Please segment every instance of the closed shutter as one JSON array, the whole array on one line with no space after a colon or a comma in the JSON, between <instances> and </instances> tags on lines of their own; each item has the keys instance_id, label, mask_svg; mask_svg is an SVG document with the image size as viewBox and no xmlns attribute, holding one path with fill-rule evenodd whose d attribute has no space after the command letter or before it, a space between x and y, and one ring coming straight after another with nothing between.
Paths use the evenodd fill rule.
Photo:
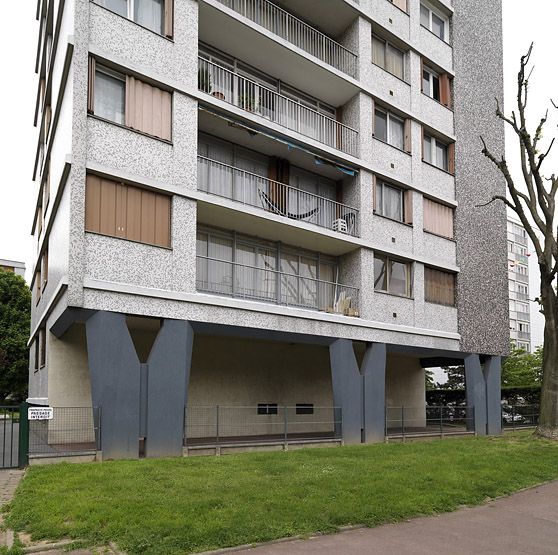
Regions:
<instances>
[{"instance_id":1,"label":"closed shutter","mask_svg":"<svg viewBox=\"0 0 558 555\"><path fill-rule=\"evenodd\" d=\"M392 3L399 8L404 11L407 12L407 0L392 0Z\"/></svg>"},{"instance_id":2,"label":"closed shutter","mask_svg":"<svg viewBox=\"0 0 558 555\"><path fill-rule=\"evenodd\" d=\"M428 302L432 302L449 306L455 306L455 275L448 272L437 270L431 268L425 267L425 300Z\"/></svg>"},{"instance_id":3,"label":"closed shutter","mask_svg":"<svg viewBox=\"0 0 558 555\"><path fill-rule=\"evenodd\" d=\"M42 282L41 286L44 291L44 289L48 280L48 249L46 249L43 254L42 261L42 270L41 274L42 278Z\"/></svg>"},{"instance_id":4,"label":"closed shutter","mask_svg":"<svg viewBox=\"0 0 558 555\"><path fill-rule=\"evenodd\" d=\"M408 224L412 224L413 220L413 190L406 190L404 193L404 222Z\"/></svg>"},{"instance_id":5,"label":"closed shutter","mask_svg":"<svg viewBox=\"0 0 558 555\"><path fill-rule=\"evenodd\" d=\"M373 201L373 212L378 212L377 205L377 196L378 198L377 191L377 178L375 174L374 173L372 177Z\"/></svg>"},{"instance_id":6,"label":"closed shutter","mask_svg":"<svg viewBox=\"0 0 558 555\"><path fill-rule=\"evenodd\" d=\"M424 230L448 238L453 238L454 234L454 212L453 208L441 204L424 197Z\"/></svg>"},{"instance_id":7,"label":"closed shutter","mask_svg":"<svg viewBox=\"0 0 558 555\"><path fill-rule=\"evenodd\" d=\"M452 174L452 175L455 174L455 143L451 143L447 146L448 168L448 172Z\"/></svg>"},{"instance_id":8,"label":"closed shutter","mask_svg":"<svg viewBox=\"0 0 558 555\"><path fill-rule=\"evenodd\" d=\"M440 100L442 104L451 109L451 85L449 76L447 74L443 74L439 76L440 86Z\"/></svg>"},{"instance_id":9,"label":"closed shutter","mask_svg":"<svg viewBox=\"0 0 558 555\"><path fill-rule=\"evenodd\" d=\"M173 15L174 8L174 4L173 0L165 0L164 5L164 35L169 38L173 38L173 33L174 13Z\"/></svg>"},{"instance_id":10,"label":"closed shutter","mask_svg":"<svg viewBox=\"0 0 558 555\"><path fill-rule=\"evenodd\" d=\"M127 76L126 89L126 106L125 125L151 135L167 140L171 140L171 126L172 97L170 93L150 85L131 76Z\"/></svg>"},{"instance_id":11,"label":"closed shutter","mask_svg":"<svg viewBox=\"0 0 558 555\"><path fill-rule=\"evenodd\" d=\"M404 129L404 147L406 152L411 153L412 149L412 137L411 132L412 126L411 119L407 118L406 120L405 118Z\"/></svg>"}]
</instances>

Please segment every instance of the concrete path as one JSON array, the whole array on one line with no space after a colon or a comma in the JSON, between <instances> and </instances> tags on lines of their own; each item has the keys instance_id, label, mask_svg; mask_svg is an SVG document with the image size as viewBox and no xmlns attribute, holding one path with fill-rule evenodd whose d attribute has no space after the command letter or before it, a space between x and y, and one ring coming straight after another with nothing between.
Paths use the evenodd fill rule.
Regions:
<instances>
[{"instance_id":1,"label":"concrete path","mask_svg":"<svg viewBox=\"0 0 558 555\"><path fill-rule=\"evenodd\" d=\"M480 507L462 509L438 516L419 518L398 524L348 531L337 534L262 546L251 549L237 551L235 555L362 555L366 554L401 555L442 553L454 555L487 554L518 554L541 555L558 553L558 481L496 500Z\"/></svg>"}]
</instances>

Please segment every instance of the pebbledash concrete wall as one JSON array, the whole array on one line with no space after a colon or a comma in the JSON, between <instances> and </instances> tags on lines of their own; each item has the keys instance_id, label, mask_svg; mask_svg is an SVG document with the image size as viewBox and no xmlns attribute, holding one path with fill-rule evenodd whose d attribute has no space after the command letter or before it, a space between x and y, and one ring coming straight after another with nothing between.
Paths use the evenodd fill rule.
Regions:
<instances>
[{"instance_id":1,"label":"pebbledash concrete wall","mask_svg":"<svg viewBox=\"0 0 558 555\"><path fill-rule=\"evenodd\" d=\"M456 133L458 138L456 145L456 194L458 202L455 225L457 244L457 260L461 270L457 281L458 323L462 350L487 354L506 354L509 349L509 308L508 304L506 211L502 202L495 202L483 207L478 206L487 202L496 194L506 196L505 184L499 172L481 155L480 134L497 156L504 153L504 124L495 115L495 97L503 104L502 6L500 0L454 0L455 13L453 29L455 77L454 84Z\"/></svg>"}]
</instances>

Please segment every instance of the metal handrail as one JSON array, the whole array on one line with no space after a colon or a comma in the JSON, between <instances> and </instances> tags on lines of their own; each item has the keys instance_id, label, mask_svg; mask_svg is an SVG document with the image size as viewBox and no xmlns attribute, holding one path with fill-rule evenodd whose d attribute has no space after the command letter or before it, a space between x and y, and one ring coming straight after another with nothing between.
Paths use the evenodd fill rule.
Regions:
<instances>
[{"instance_id":1,"label":"metal handrail","mask_svg":"<svg viewBox=\"0 0 558 555\"><path fill-rule=\"evenodd\" d=\"M283 305L341 314L349 316L358 316L358 306L359 288L267 268L264 268L202 255L196 255L197 275L196 284L197 290L201 291ZM211 264L228 266L231 270L221 276L221 282L211 282L210 269ZM207 274L204 279L200 262L207 262ZM257 282L266 286L259 289L255 287ZM257 278L263 274L265 279Z\"/></svg>"},{"instance_id":2,"label":"metal handrail","mask_svg":"<svg viewBox=\"0 0 558 555\"><path fill-rule=\"evenodd\" d=\"M357 156L358 136L358 131L326 115L305 106L263 85L199 56L198 61L198 87L200 91L210 94L223 101L265 118L281 126L351 155Z\"/></svg>"},{"instance_id":3,"label":"metal handrail","mask_svg":"<svg viewBox=\"0 0 558 555\"><path fill-rule=\"evenodd\" d=\"M352 207L313 193L305 191L222 162L198 155L198 189L202 191L262 209L292 219L299 219L319 226L324 228L348 234L355 237L359 237L359 210ZM200 170L205 170L209 173L213 168L218 176L200 174ZM277 199L277 204L273 203L273 199Z\"/></svg>"},{"instance_id":4,"label":"metal handrail","mask_svg":"<svg viewBox=\"0 0 558 555\"><path fill-rule=\"evenodd\" d=\"M222 4L291 43L327 64L347 74L356 79L358 55L316 29L268 0L217 0Z\"/></svg>"}]
</instances>

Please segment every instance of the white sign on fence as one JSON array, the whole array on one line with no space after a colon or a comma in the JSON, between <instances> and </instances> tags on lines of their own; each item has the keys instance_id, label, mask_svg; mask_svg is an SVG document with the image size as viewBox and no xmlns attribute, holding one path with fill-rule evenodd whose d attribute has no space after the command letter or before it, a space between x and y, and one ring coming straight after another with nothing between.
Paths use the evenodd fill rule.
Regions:
<instances>
[{"instance_id":1,"label":"white sign on fence","mask_svg":"<svg viewBox=\"0 0 558 555\"><path fill-rule=\"evenodd\" d=\"M30 407L28 410L28 420L53 420L53 408L49 407Z\"/></svg>"}]
</instances>

